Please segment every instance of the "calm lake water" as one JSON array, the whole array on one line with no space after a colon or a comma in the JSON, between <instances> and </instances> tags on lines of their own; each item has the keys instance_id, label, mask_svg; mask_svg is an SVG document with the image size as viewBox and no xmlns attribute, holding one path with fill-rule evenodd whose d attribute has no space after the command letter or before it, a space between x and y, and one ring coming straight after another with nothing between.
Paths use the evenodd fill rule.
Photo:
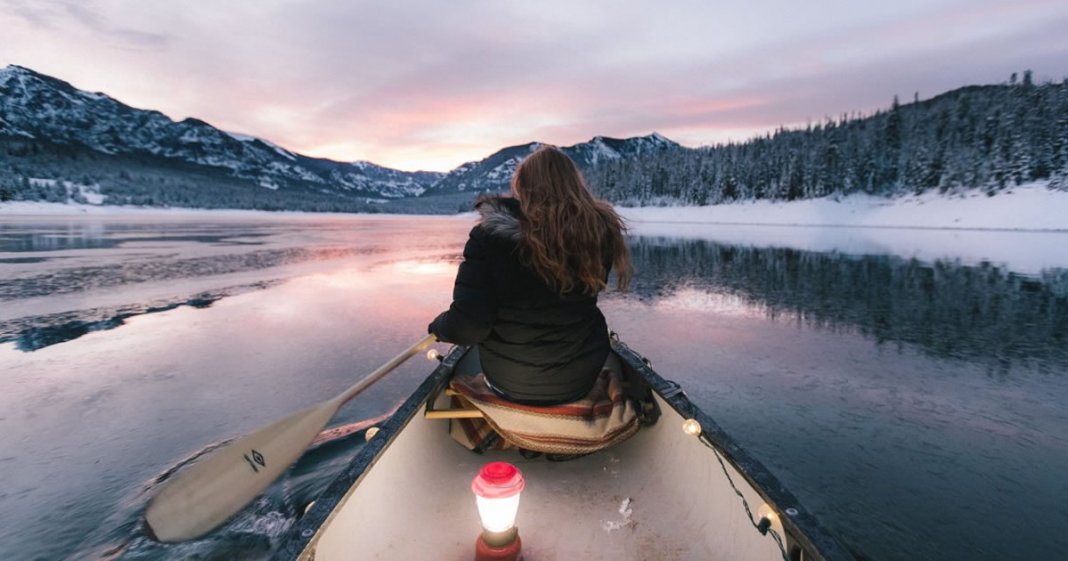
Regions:
<instances>
[{"instance_id":1,"label":"calm lake water","mask_svg":"<svg viewBox=\"0 0 1068 561\"><path fill-rule=\"evenodd\" d=\"M471 220L463 217L290 217L226 218L204 214L195 216L3 218L0 231L0 560L265 559L302 508L352 456L362 439L357 435L316 446L259 500L214 534L193 542L165 547L144 538L137 521L162 477L207 448L337 393L423 335L429 320L449 303L452 280ZM788 242L813 236L814 229L777 229L776 243L767 242L769 230L688 226L684 237L668 228L638 225L631 241L637 275L633 293L601 298L610 325L767 466L820 520L859 556L879 561L1061 559L1068 547L1068 262L1029 268L974 257L984 246L969 245L969 258L919 258L897 251L812 250ZM344 408L332 425L350 423L387 412L425 377L430 364L415 358ZM1026 252L1068 245L1068 234L1029 234ZM817 231L824 240L855 237L858 231L840 228ZM1021 240L1012 233L985 233L1003 248ZM895 235L868 231L866 238Z\"/></svg>"}]
</instances>

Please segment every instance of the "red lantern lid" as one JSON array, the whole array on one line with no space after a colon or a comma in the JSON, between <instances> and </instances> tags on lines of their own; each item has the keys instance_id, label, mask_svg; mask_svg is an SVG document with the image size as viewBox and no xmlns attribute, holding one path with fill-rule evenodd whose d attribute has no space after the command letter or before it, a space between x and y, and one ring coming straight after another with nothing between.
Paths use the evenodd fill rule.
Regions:
<instances>
[{"instance_id":1,"label":"red lantern lid","mask_svg":"<svg viewBox=\"0 0 1068 561\"><path fill-rule=\"evenodd\" d=\"M520 493L523 489L525 484L522 474L514 465L506 462L492 462L482 466L478 475L473 480L471 486L473 492L477 495L484 498L501 498L510 497Z\"/></svg>"}]
</instances>

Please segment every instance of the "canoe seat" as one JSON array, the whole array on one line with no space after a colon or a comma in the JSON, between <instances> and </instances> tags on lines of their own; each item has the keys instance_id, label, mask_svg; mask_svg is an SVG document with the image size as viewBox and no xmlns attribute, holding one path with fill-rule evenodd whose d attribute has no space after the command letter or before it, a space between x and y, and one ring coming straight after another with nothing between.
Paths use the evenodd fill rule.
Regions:
<instances>
[{"instance_id":1,"label":"canoe seat","mask_svg":"<svg viewBox=\"0 0 1068 561\"><path fill-rule=\"evenodd\" d=\"M626 440L638 432L641 422L636 401L629 398L623 388L623 376L617 362L610 362L601 372L590 393L580 400L558 405L534 406L510 402L491 390L481 372L456 372L448 387L448 408L433 414L450 415L453 420L450 424L450 433L454 440L473 451L517 449L556 455L583 455L607 448Z\"/></svg>"}]
</instances>

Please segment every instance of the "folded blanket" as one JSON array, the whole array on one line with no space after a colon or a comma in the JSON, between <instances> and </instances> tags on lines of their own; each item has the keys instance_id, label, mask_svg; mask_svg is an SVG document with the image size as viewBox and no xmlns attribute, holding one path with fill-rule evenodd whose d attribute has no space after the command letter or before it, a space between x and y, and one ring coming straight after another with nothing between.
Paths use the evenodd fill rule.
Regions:
<instances>
[{"instance_id":1,"label":"folded blanket","mask_svg":"<svg viewBox=\"0 0 1068 561\"><path fill-rule=\"evenodd\" d=\"M492 449L502 450L516 448L549 454L574 455L588 454L614 445L634 435L641 427L634 402L625 394L618 362L613 369L610 362L600 373L590 393L584 398L570 403L548 406L533 406L514 403L501 398L489 388L482 374L458 375L450 381L450 387L461 395L452 397L454 406L463 406L465 402L480 410L485 417L480 419L452 419L450 429L452 437L467 448L479 452Z\"/></svg>"}]
</instances>

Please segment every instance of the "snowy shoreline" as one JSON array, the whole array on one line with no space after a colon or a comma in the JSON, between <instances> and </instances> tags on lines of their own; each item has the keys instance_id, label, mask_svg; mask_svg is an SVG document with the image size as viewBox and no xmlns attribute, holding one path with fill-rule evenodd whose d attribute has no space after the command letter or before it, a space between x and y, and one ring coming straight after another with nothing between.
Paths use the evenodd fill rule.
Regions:
<instances>
[{"instance_id":1,"label":"snowy shoreline","mask_svg":"<svg viewBox=\"0 0 1068 561\"><path fill-rule=\"evenodd\" d=\"M890 255L927 262L948 261L966 265L994 264L1018 273L1034 275L1053 269L1068 269L1068 192L1051 190L1041 183L1014 188L990 197L978 189L949 197L931 194L891 199L859 195L786 202L753 201L707 207L668 207L618 208L634 236L698 240L744 246L785 247L806 251L835 252L847 255ZM18 224L75 221L119 220L132 222L168 220L184 221L277 220L310 221L325 220L411 219L417 215L272 212L248 210L120 207L0 202L0 223ZM461 214L428 216L423 219L475 221L475 212Z\"/></svg>"},{"instance_id":2,"label":"snowy shoreline","mask_svg":"<svg viewBox=\"0 0 1068 561\"><path fill-rule=\"evenodd\" d=\"M853 195L837 198L829 197L788 202L751 201L707 207L646 207L638 209L624 208L620 210L628 220L638 223L669 223L682 227L689 223L749 226L802 226L907 229L995 230L1068 232L1068 192L1049 190L1044 183L1020 186L990 197L979 189L951 196L934 194L912 195L893 199L864 195Z\"/></svg>"},{"instance_id":3,"label":"snowy shoreline","mask_svg":"<svg viewBox=\"0 0 1068 561\"><path fill-rule=\"evenodd\" d=\"M847 255L889 255L931 263L944 261L973 266L988 263L1020 274L1037 275L1052 269L1068 269L1068 192L1050 190L1043 184L1018 187L991 197L978 190L952 197L933 195L911 196L894 199L863 196L817 199L785 203L749 202L721 207L620 209L635 234L656 237L698 239L734 245L768 247L787 247L804 251L835 252Z\"/></svg>"},{"instance_id":4,"label":"snowy shoreline","mask_svg":"<svg viewBox=\"0 0 1068 561\"><path fill-rule=\"evenodd\" d=\"M1016 187L989 197L979 189L951 196L932 194L889 198L861 195L784 202L752 201L702 207L620 207L619 211L635 230L644 233L664 230L665 234L682 234L693 227L710 225L733 226L790 226L905 229L998 230L1041 232L1068 232L1068 191L1049 190L1043 182ZM249 210L129 207L33 202L0 202L0 216L33 218L90 216L153 217L209 217L221 218L398 216L410 215L289 212L273 212Z\"/></svg>"}]
</instances>

